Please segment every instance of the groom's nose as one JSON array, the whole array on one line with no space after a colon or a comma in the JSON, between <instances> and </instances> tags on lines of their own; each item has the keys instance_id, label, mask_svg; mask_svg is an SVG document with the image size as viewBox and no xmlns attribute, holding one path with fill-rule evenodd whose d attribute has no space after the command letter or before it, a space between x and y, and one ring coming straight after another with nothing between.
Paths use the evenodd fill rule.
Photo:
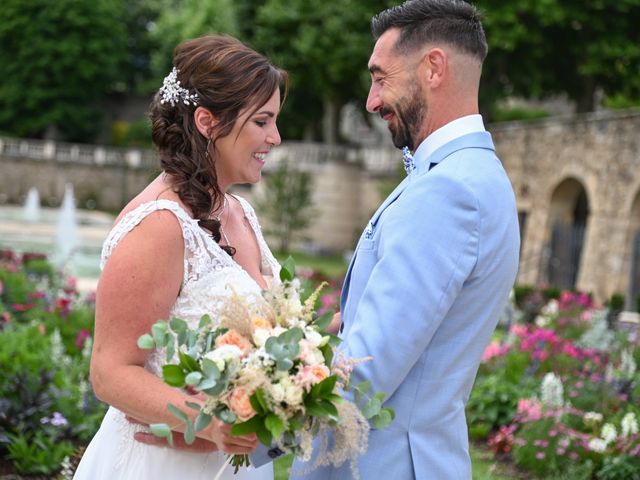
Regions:
<instances>
[{"instance_id":1,"label":"groom's nose","mask_svg":"<svg viewBox=\"0 0 640 480\"><path fill-rule=\"evenodd\" d=\"M370 89L366 103L366 110L371 113L375 113L382 107L383 103L380 98L379 93L379 86L373 81Z\"/></svg>"}]
</instances>

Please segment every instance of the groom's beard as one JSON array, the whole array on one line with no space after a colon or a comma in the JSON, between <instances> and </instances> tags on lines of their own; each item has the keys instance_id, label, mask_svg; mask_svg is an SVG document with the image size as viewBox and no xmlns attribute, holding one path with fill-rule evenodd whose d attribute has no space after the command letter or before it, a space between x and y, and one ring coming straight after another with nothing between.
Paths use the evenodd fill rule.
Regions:
<instances>
[{"instance_id":1,"label":"groom's beard","mask_svg":"<svg viewBox=\"0 0 640 480\"><path fill-rule=\"evenodd\" d=\"M406 146L412 151L414 151L421 127L427 112L427 107L422 95L422 89L418 86L413 89L409 97L404 97L398 101L396 105L390 108L386 106L380 110L381 118L388 113L393 113L398 121L396 125L389 123L388 126L392 136L392 141L397 148L402 148Z\"/></svg>"}]
</instances>

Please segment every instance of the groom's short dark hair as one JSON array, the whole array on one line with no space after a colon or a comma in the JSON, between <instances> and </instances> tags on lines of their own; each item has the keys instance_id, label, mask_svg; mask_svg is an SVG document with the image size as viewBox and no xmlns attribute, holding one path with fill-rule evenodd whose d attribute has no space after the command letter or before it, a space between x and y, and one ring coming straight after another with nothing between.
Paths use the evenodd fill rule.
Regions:
<instances>
[{"instance_id":1,"label":"groom's short dark hair","mask_svg":"<svg viewBox=\"0 0 640 480\"><path fill-rule=\"evenodd\" d=\"M488 49L484 31L481 22L481 14L473 5L461 0L409 0L402 4L390 8L374 16L371 22L372 35L377 39L390 28L399 28L401 33L395 45L396 50L410 52L428 43L435 42L441 42L449 44L483 61L486 56Z\"/></svg>"}]
</instances>

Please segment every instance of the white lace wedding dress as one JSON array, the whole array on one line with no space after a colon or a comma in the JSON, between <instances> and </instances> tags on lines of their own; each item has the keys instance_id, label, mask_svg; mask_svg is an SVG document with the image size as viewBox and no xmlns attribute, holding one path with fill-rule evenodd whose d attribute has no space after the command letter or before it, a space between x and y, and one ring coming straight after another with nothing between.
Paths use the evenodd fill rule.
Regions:
<instances>
[{"instance_id":1,"label":"white lace wedding dress","mask_svg":"<svg viewBox=\"0 0 640 480\"><path fill-rule=\"evenodd\" d=\"M203 314L208 313L215 320L220 296L230 295L229 284L240 294L247 297L260 294L260 288L247 272L234 261L175 201L159 200L143 204L125 215L110 233L103 247L101 263L102 268L119 241L148 215L157 210L169 210L177 217L181 225L185 245L184 262L184 277L181 291L169 315L184 319L192 326L196 326ZM187 452L164 447L146 445L134 440L133 434L147 427L128 422L121 411L110 406L99 429L86 450L74 477L78 480L182 480L213 479L226 460L226 455L220 451L207 454ZM251 225L259 244L262 260L261 270L266 280L279 278L279 265L266 245L253 209L244 199L237 197L242 205L246 218ZM232 467L227 466L221 478L228 480L273 480L273 465L269 463L259 468L244 468L234 475ZM150 356L145 368L159 376L165 359L164 351L154 350Z\"/></svg>"}]
</instances>

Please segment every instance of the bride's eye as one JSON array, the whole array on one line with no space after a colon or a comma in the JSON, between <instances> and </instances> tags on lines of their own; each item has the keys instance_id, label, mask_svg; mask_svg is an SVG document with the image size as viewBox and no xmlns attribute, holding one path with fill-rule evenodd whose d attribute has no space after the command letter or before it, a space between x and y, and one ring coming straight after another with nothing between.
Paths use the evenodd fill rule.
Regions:
<instances>
[{"instance_id":1,"label":"bride's eye","mask_svg":"<svg viewBox=\"0 0 640 480\"><path fill-rule=\"evenodd\" d=\"M258 126L262 127L266 126L267 122L262 120L255 120L255 122Z\"/></svg>"}]
</instances>

